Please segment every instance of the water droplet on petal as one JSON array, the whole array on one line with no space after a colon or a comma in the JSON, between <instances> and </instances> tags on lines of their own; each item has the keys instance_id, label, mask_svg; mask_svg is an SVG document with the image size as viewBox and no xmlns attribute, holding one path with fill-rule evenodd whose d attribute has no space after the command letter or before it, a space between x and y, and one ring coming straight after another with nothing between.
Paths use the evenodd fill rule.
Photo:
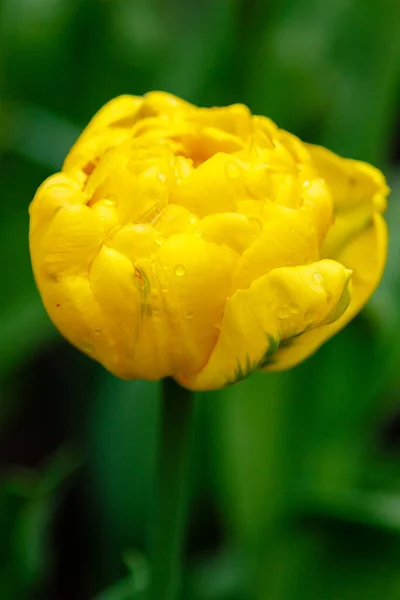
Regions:
<instances>
[{"instance_id":1,"label":"water droplet on petal","mask_svg":"<svg viewBox=\"0 0 400 600\"><path fill-rule=\"evenodd\" d=\"M165 263L165 264L162 265L162 269L165 271L168 271L169 265Z\"/></svg>"},{"instance_id":2,"label":"water droplet on petal","mask_svg":"<svg viewBox=\"0 0 400 600\"><path fill-rule=\"evenodd\" d=\"M186 272L186 268L181 264L178 265L177 264L174 271L176 276L183 276Z\"/></svg>"},{"instance_id":3,"label":"water droplet on petal","mask_svg":"<svg viewBox=\"0 0 400 600\"><path fill-rule=\"evenodd\" d=\"M186 319L190 319L193 318L194 314L194 311L188 311L187 313L186 311L185 317Z\"/></svg>"},{"instance_id":4,"label":"water droplet on petal","mask_svg":"<svg viewBox=\"0 0 400 600\"><path fill-rule=\"evenodd\" d=\"M314 282L319 284L322 283L323 279L323 278L321 274L322 273L316 272L312 275Z\"/></svg>"},{"instance_id":5,"label":"water droplet on petal","mask_svg":"<svg viewBox=\"0 0 400 600\"><path fill-rule=\"evenodd\" d=\"M157 175L157 179L162 182L165 182L167 179L166 175L164 173L160 172Z\"/></svg>"},{"instance_id":6,"label":"water droplet on petal","mask_svg":"<svg viewBox=\"0 0 400 600\"><path fill-rule=\"evenodd\" d=\"M154 239L155 243L160 246L164 243L164 237L160 234L156 234L155 238Z\"/></svg>"},{"instance_id":7,"label":"water droplet on petal","mask_svg":"<svg viewBox=\"0 0 400 600\"><path fill-rule=\"evenodd\" d=\"M249 217L248 222L249 220L249 222L253 228L255 233L260 233L262 229L262 221L260 217Z\"/></svg>"},{"instance_id":8,"label":"water droplet on petal","mask_svg":"<svg viewBox=\"0 0 400 600\"><path fill-rule=\"evenodd\" d=\"M235 179L239 178L241 174L241 170L238 164L234 161L231 161L226 164L225 168L226 174L230 179Z\"/></svg>"},{"instance_id":9,"label":"water droplet on petal","mask_svg":"<svg viewBox=\"0 0 400 600\"><path fill-rule=\"evenodd\" d=\"M117 200L116 196L112 195L110 195L105 199L103 200L103 204L106 206L112 207L115 206Z\"/></svg>"},{"instance_id":10,"label":"water droplet on petal","mask_svg":"<svg viewBox=\"0 0 400 600\"><path fill-rule=\"evenodd\" d=\"M189 222L192 226L193 225L197 222L198 219L195 217L193 216L189 218Z\"/></svg>"}]
</instances>

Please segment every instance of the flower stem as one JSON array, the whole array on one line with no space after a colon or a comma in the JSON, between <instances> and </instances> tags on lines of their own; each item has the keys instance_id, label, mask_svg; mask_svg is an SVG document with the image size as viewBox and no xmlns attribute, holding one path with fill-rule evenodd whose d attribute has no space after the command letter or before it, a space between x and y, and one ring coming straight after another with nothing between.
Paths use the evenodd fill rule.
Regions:
<instances>
[{"instance_id":1,"label":"flower stem","mask_svg":"<svg viewBox=\"0 0 400 600\"><path fill-rule=\"evenodd\" d=\"M190 428L193 403L193 393L181 387L173 379L166 379L162 382L163 390L161 405L161 421L155 495L154 533L152 551L152 577L149 600L178 600L181 590L182 568L182 559L184 539L188 464L188 448L190 440Z\"/></svg>"}]
</instances>

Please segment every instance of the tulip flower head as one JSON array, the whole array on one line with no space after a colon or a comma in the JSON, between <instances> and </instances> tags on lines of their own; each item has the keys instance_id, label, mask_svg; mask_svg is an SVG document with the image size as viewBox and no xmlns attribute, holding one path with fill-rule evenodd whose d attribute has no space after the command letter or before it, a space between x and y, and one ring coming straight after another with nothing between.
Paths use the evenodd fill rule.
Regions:
<instances>
[{"instance_id":1,"label":"tulip flower head","mask_svg":"<svg viewBox=\"0 0 400 600\"><path fill-rule=\"evenodd\" d=\"M306 144L265 117L252 115L246 107L240 104L221 108L199 108L167 93L153 92L142 97L121 96L106 104L93 118L67 156L61 172L49 177L39 188L30 206L30 249L35 279L46 309L57 328L70 342L121 378L158 380L170 375L187 388L197 390L217 389L239 380L254 371L288 369L306 358L357 314L378 285L386 262L387 232L383 217L388 189L382 173L366 163L344 159L323 148Z\"/></svg>"}]
</instances>

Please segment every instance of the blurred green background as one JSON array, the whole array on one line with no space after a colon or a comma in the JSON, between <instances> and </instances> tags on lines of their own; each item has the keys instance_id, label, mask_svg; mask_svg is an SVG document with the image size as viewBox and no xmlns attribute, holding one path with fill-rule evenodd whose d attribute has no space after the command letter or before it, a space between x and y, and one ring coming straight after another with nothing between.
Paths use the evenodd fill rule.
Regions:
<instances>
[{"instance_id":1,"label":"blurred green background","mask_svg":"<svg viewBox=\"0 0 400 600\"><path fill-rule=\"evenodd\" d=\"M0 0L0 288L0 600L126 600L144 598L148 569L146 560L156 436L158 384L119 381L65 343L46 317L33 281L28 254L28 205L42 179L60 168L65 153L91 115L108 99L122 93L138 94L160 88L206 106L242 102L308 141L322 144L346 156L372 161L386 172L392 191L387 216L391 235L389 263L381 286L361 315L308 361L290 372L271 375L255 374L242 383L217 393L198 394L191 474L190 516L186 555L184 600L399 600L400 596L400 272L400 145L399 141L400 57L400 3L396 0L131 0Z\"/></svg>"}]
</instances>

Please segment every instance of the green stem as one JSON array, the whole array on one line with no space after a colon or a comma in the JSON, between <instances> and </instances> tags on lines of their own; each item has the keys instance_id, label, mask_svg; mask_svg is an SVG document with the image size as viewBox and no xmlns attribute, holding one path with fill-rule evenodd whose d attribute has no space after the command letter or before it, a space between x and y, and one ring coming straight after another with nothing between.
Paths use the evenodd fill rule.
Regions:
<instances>
[{"instance_id":1,"label":"green stem","mask_svg":"<svg viewBox=\"0 0 400 600\"><path fill-rule=\"evenodd\" d=\"M162 383L163 391L161 414L160 440L158 454L157 474L155 495L154 534L152 552L152 579L149 600L177 600L180 596L182 573L182 559L184 539L188 464L188 449L190 438L190 427L193 402L193 393L181 387L173 379L165 379Z\"/></svg>"}]
</instances>

